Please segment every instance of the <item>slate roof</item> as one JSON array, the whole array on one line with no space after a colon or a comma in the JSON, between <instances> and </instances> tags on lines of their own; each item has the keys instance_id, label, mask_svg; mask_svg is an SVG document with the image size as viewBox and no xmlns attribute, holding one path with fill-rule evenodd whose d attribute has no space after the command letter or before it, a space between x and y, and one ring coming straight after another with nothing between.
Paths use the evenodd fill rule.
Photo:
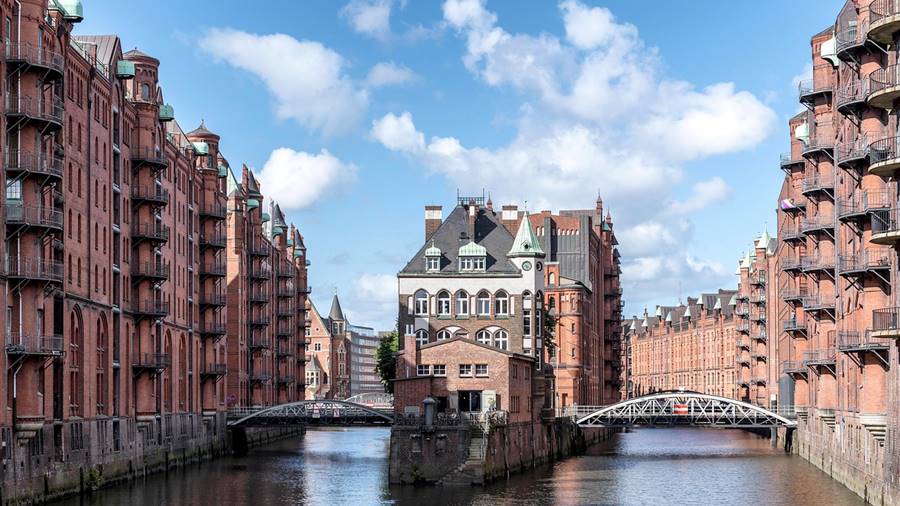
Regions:
<instances>
[{"instance_id":1,"label":"slate roof","mask_svg":"<svg viewBox=\"0 0 900 506\"><path fill-rule=\"evenodd\" d=\"M96 57L98 62L106 64L110 64L114 63L111 60L116 47L117 37L116 35L78 35L73 37L74 41L95 45L97 49Z\"/></svg>"},{"instance_id":2,"label":"slate roof","mask_svg":"<svg viewBox=\"0 0 900 506\"><path fill-rule=\"evenodd\" d=\"M457 206L451 212L429 240L425 242L404 268L400 271L400 275L471 275L471 273L459 273L458 249L472 240L486 249L486 274L517 275L521 272L506 256L513 244L513 237L500 221L496 213L485 208L479 208L475 217L473 237L469 237L468 210L463 206ZM442 251L440 272L426 272L425 251L432 246L432 243Z\"/></svg>"},{"instance_id":3,"label":"slate roof","mask_svg":"<svg viewBox=\"0 0 900 506\"><path fill-rule=\"evenodd\" d=\"M337 294L333 296L332 304L329 315L329 320L334 321L346 321Z\"/></svg>"}]
</instances>

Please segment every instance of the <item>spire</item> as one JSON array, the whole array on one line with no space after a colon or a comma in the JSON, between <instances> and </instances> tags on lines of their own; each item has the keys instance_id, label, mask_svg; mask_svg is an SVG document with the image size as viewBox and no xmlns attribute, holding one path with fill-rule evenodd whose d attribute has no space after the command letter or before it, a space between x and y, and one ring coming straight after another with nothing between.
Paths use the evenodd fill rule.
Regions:
<instances>
[{"instance_id":1,"label":"spire","mask_svg":"<svg viewBox=\"0 0 900 506\"><path fill-rule=\"evenodd\" d=\"M672 323L673 317L672 313L673 312L669 311L666 316L665 321L667 323Z\"/></svg>"},{"instance_id":2,"label":"spire","mask_svg":"<svg viewBox=\"0 0 900 506\"><path fill-rule=\"evenodd\" d=\"M715 304L713 308L715 310L720 310L722 309L721 298L717 296Z\"/></svg>"},{"instance_id":3,"label":"spire","mask_svg":"<svg viewBox=\"0 0 900 506\"><path fill-rule=\"evenodd\" d=\"M767 250L769 246L769 243L771 239L766 226L763 233L759 239L756 244L756 249L763 249Z\"/></svg>"},{"instance_id":4,"label":"spire","mask_svg":"<svg viewBox=\"0 0 900 506\"><path fill-rule=\"evenodd\" d=\"M530 223L528 212L526 210L514 239L513 244L507 256L511 257L524 256L543 257L545 254L538 240Z\"/></svg>"},{"instance_id":5,"label":"spire","mask_svg":"<svg viewBox=\"0 0 900 506\"><path fill-rule=\"evenodd\" d=\"M332 304L329 314L329 319L339 321L345 321L345 318L336 292L333 297Z\"/></svg>"},{"instance_id":6,"label":"spire","mask_svg":"<svg viewBox=\"0 0 900 506\"><path fill-rule=\"evenodd\" d=\"M751 256L749 252L749 250L745 255L745 256L740 265L741 270L745 268L750 270L751 266Z\"/></svg>"}]
</instances>

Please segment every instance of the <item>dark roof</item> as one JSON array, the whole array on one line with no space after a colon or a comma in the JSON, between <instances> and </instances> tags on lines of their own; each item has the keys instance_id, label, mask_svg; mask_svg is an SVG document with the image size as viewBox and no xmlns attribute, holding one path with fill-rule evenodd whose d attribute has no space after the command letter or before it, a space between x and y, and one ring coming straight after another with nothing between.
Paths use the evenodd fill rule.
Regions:
<instances>
[{"instance_id":1,"label":"dark roof","mask_svg":"<svg viewBox=\"0 0 900 506\"><path fill-rule=\"evenodd\" d=\"M206 137L218 139L220 138L218 135L208 130L205 126L204 120L201 120L201 123L198 128L186 134L191 137Z\"/></svg>"},{"instance_id":2,"label":"dark roof","mask_svg":"<svg viewBox=\"0 0 900 506\"><path fill-rule=\"evenodd\" d=\"M114 35L78 35L73 37L75 41L82 43L87 43L95 45L97 48L97 52L96 57L98 62L106 64L112 64L112 57L115 50L118 38Z\"/></svg>"},{"instance_id":3,"label":"dark roof","mask_svg":"<svg viewBox=\"0 0 900 506\"><path fill-rule=\"evenodd\" d=\"M336 321L346 321L337 295L336 293L333 298L332 304L329 315L329 320Z\"/></svg>"},{"instance_id":4,"label":"dark roof","mask_svg":"<svg viewBox=\"0 0 900 506\"><path fill-rule=\"evenodd\" d=\"M475 219L473 237L469 237L468 212L467 207L458 205L447 217L434 233L430 239L424 243L420 249L400 272L400 274L426 274L425 250L433 245L441 250L441 267L438 275L450 275L459 274L458 255L459 248L472 240L477 244L485 248L487 253L486 270L487 274L520 274L519 270L506 256L513 244L513 236L500 221L494 212L485 208L478 208Z\"/></svg>"},{"instance_id":5,"label":"dark roof","mask_svg":"<svg viewBox=\"0 0 900 506\"><path fill-rule=\"evenodd\" d=\"M158 62L158 60L150 55L147 54L135 48L123 54L126 59L141 58L145 58L153 60Z\"/></svg>"}]
</instances>

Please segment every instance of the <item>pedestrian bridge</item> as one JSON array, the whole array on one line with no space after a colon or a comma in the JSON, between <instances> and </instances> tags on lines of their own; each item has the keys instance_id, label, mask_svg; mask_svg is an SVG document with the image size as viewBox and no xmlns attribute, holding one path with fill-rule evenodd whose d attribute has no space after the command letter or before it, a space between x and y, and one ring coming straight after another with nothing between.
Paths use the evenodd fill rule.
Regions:
<instances>
[{"instance_id":1,"label":"pedestrian bridge","mask_svg":"<svg viewBox=\"0 0 900 506\"><path fill-rule=\"evenodd\" d=\"M583 427L628 427L637 426L658 427L681 426L737 428L757 428L796 427L796 421L777 413L755 405L729 398L695 392L673 391L665 391L625 400L614 404L603 406L576 406L565 409L564 415L574 418L577 424Z\"/></svg>"},{"instance_id":2,"label":"pedestrian bridge","mask_svg":"<svg viewBox=\"0 0 900 506\"><path fill-rule=\"evenodd\" d=\"M269 407L232 409L228 413L228 428L259 426L296 425L316 425L390 424L393 420L392 397L389 405L385 404L385 399L379 398L382 402L377 404L371 399L356 397L365 404L348 400L305 400Z\"/></svg>"}]
</instances>

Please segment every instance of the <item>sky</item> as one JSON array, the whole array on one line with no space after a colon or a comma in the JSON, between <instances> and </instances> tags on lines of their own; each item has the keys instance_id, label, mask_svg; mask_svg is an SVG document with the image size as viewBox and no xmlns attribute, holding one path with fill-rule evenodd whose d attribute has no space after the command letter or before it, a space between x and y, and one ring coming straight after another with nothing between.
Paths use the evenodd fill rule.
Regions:
<instances>
[{"instance_id":1,"label":"sky","mask_svg":"<svg viewBox=\"0 0 900 506\"><path fill-rule=\"evenodd\" d=\"M626 315L712 290L736 286L736 262L766 226L774 233L776 200L783 177L777 155L788 149L787 119L798 112L797 81L810 73L810 37L831 25L842 3L832 0L730 2L695 0L677 2L639 1L352 0L264 1L252 5L235 0L181 1L84 0L85 17L75 34L119 34L124 50L137 47L161 60L160 83L181 127L189 131L203 121L222 138L221 150L234 168L246 163L259 176L264 194L273 198L303 233L308 250L313 302L325 314L336 291L351 324L393 329L397 313L396 274L424 242L424 205L442 204L447 215L457 195L490 194L496 206L513 202L534 211L593 207L598 193L611 211L622 257Z\"/></svg>"}]
</instances>

